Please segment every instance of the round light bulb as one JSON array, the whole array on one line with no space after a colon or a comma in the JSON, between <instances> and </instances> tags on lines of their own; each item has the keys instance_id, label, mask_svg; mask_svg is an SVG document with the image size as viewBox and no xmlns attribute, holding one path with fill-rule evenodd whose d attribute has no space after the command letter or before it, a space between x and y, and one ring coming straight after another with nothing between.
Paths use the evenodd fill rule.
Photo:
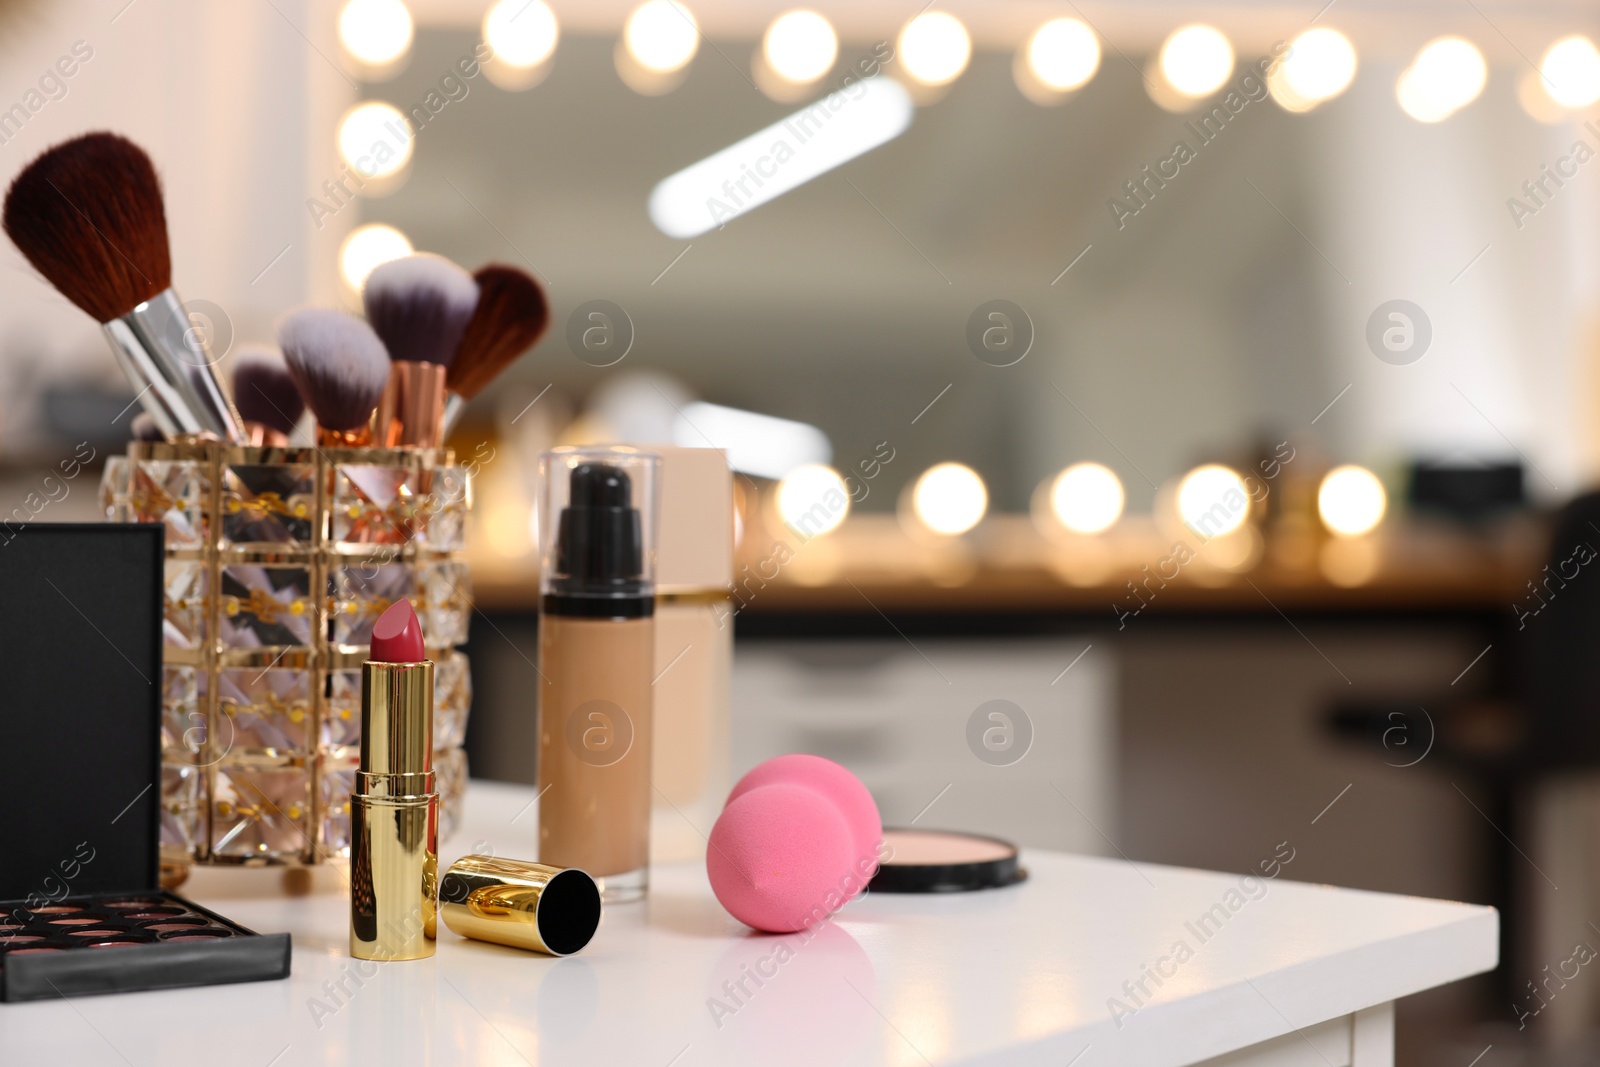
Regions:
<instances>
[{"instance_id":1,"label":"round light bulb","mask_svg":"<svg viewBox=\"0 0 1600 1067\"><path fill-rule=\"evenodd\" d=\"M1180 482L1177 497L1177 507L1182 521L1190 530L1207 539L1223 536L1240 528L1249 517L1250 503L1247 487L1238 473L1225 466L1210 463L1190 471Z\"/></svg>"},{"instance_id":2,"label":"round light bulb","mask_svg":"<svg viewBox=\"0 0 1600 1067\"><path fill-rule=\"evenodd\" d=\"M1414 68L1409 68L1402 73L1396 84L1396 98L1403 111L1414 120L1428 124L1438 123L1450 117L1455 111L1429 90L1423 81L1419 79Z\"/></svg>"},{"instance_id":3,"label":"round light bulb","mask_svg":"<svg viewBox=\"0 0 1600 1067\"><path fill-rule=\"evenodd\" d=\"M916 482L912 496L912 504L915 515L925 526L939 534L958 535L975 527L987 511L988 495L982 478L967 465L947 461L925 471Z\"/></svg>"},{"instance_id":4,"label":"round light bulb","mask_svg":"<svg viewBox=\"0 0 1600 1067\"><path fill-rule=\"evenodd\" d=\"M954 81L966 68L970 60L972 49L971 39L964 25L956 17L941 11L931 11L918 15L906 24L899 35L897 53L909 76L918 82L930 86L942 86Z\"/></svg>"},{"instance_id":5,"label":"round light bulb","mask_svg":"<svg viewBox=\"0 0 1600 1067\"><path fill-rule=\"evenodd\" d=\"M392 63L404 55L410 47L414 36L413 20L403 0L349 0L341 10L338 19L338 34L342 47L351 57L364 64L376 67Z\"/></svg>"},{"instance_id":6,"label":"round light bulb","mask_svg":"<svg viewBox=\"0 0 1600 1067\"><path fill-rule=\"evenodd\" d=\"M633 11L625 26L623 38L626 49L637 63L649 71L657 73L670 73L681 69L692 60L698 48L699 36L698 24L689 9L675 0L648 0Z\"/></svg>"},{"instance_id":7,"label":"round light bulb","mask_svg":"<svg viewBox=\"0 0 1600 1067\"><path fill-rule=\"evenodd\" d=\"M1386 510L1387 498L1383 485L1371 471L1355 465L1345 465L1330 471L1321 482L1318 494L1318 508L1320 517L1329 530L1340 536L1353 537L1368 533L1380 523Z\"/></svg>"},{"instance_id":8,"label":"round light bulb","mask_svg":"<svg viewBox=\"0 0 1600 1067\"><path fill-rule=\"evenodd\" d=\"M402 232L388 225L375 223L360 226L345 237L339 255L339 264L342 277L352 290L360 292L372 270L383 263L411 254L414 248Z\"/></svg>"},{"instance_id":9,"label":"round light bulb","mask_svg":"<svg viewBox=\"0 0 1600 1067\"><path fill-rule=\"evenodd\" d=\"M1081 20L1070 18L1058 18L1047 22L1037 29L1027 44L1027 62L1034 76L1049 89L1064 92L1078 88L1090 81L1097 69L1102 55L1098 38L1092 29Z\"/></svg>"},{"instance_id":10,"label":"round light bulb","mask_svg":"<svg viewBox=\"0 0 1600 1067\"><path fill-rule=\"evenodd\" d=\"M1451 36L1437 39L1425 45L1397 83L1397 99L1408 115L1421 122L1430 123L1441 121L1472 102L1483 92L1487 79L1487 64L1480 50L1467 39Z\"/></svg>"},{"instance_id":11,"label":"round light bulb","mask_svg":"<svg viewBox=\"0 0 1600 1067\"><path fill-rule=\"evenodd\" d=\"M482 26L483 38L493 51L494 61L524 70L538 66L553 54L559 39L559 28L555 15L543 0L498 0L484 15Z\"/></svg>"},{"instance_id":12,"label":"round light bulb","mask_svg":"<svg viewBox=\"0 0 1600 1067\"><path fill-rule=\"evenodd\" d=\"M1291 47L1281 66L1283 78L1290 93L1298 99L1313 103L1331 99L1341 94L1352 83L1357 67L1357 57L1354 47L1347 37L1332 28L1318 27L1302 33L1291 42Z\"/></svg>"},{"instance_id":13,"label":"round light bulb","mask_svg":"<svg viewBox=\"0 0 1600 1067\"><path fill-rule=\"evenodd\" d=\"M353 106L341 119L337 134L340 155L347 164L365 178L383 178L399 172L410 159L412 152L412 136L407 118L400 110L385 102L371 101Z\"/></svg>"},{"instance_id":14,"label":"round light bulb","mask_svg":"<svg viewBox=\"0 0 1600 1067\"><path fill-rule=\"evenodd\" d=\"M1159 66L1166 81L1181 95L1193 99L1209 96L1223 85L1233 70L1235 59L1233 48L1224 34L1209 25L1193 24L1174 31L1165 41L1160 51Z\"/></svg>"},{"instance_id":15,"label":"round light bulb","mask_svg":"<svg viewBox=\"0 0 1600 1067\"><path fill-rule=\"evenodd\" d=\"M794 83L808 83L816 80L832 69L838 54L838 37L829 21L823 16L811 10L795 10L782 15L769 26L763 40L763 54L768 67L781 78Z\"/></svg>"},{"instance_id":16,"label":"round light bulb","mask_svg":"<svg viewBox=\"0 0 1600 1067\"><path fill-rule=\"evenodd\" d=\"M840 525L848 514L850 506L849 490L841 475L831 467L821 464L805 464L794 469L782 478L777 487L776 504L779 515L786 526L796 533L809 538L829 533Z\"/></svg>"},{"instance_id":17,"label":"round light bulb","mask_svg":"<svg viewBox=\"0 0 1600 1067\"><path fill-rule=\"evenodd\" d=\"M1267 75L1266 80L1268 91L1274 102L1290 113L1303 113L1314 109L1319 102L1301 96L1289 85L1284 75L1285 67L1281 64Z\"/></svg>"},{"instance_id":18,"label":"round light bulb","mask_svg":"<svg viewBox=\"0 0 1600 1067\"><path fill-rule=\"evenodd\" d=\"M1548 85L1538 70L1528 68L1517 80L1517 98L1526 113L1540 123L1554 125L1567 121L1570 116L1570 111L1551 98Z\"/></svg>"},{"instance_id":19,"label":"round light bulb","mask_svg":"<svg viewBox=\"0 0 1600 1067\"><path fill-rule=\"evenodd\" d=\"M1125 495L1121 481L1113 471L1099 463L1085 462L1066 467L1054 480L1050 493L1051 509L1063 526L1076 533L1087 534L1099 533L1114 524L1121 515L1124 507Z\"/></svg>"},{"instance_id":20,"label":"round light bulb","mask_svg":"<svg viewBox=\"0 0 1600 1067\"><path fill-rule=\"evenodd\" d=\"M1540 73L1546 90L1551 98L1564 108L1585 108L1600 99L1600 52L1589 38L1581 35L1573 35L1556 41L1545 53L1540 65Z\"/></svg>"}]
</instances>

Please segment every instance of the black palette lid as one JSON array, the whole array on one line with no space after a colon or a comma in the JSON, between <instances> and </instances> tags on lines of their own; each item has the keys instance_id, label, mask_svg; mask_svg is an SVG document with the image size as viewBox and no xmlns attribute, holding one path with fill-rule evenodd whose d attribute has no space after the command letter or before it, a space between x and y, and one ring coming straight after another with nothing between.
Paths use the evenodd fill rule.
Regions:
<instances>
[{"instance_id":1,"label":"black palette lid","mask_svg":"<svg viewBox=\"0 0 1600 1067\"><path fill-rule=\"evenodd\" d=\"M142 890L157 885L160 788L159 741L162 665L163 526L126 524L30 524L16 531L0 525L0 656L5 676L0 685L0 726L9 757L0 784L0 900Z\"/></svg>"}]
</instances>

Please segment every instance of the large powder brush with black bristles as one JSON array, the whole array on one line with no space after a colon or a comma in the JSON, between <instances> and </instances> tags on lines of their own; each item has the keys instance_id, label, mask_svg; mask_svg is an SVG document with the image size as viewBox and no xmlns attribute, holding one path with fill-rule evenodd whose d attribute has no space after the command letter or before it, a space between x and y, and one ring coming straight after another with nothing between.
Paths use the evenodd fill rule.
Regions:
<instances>
[{"instance_id":1,"label":"large powder brush with black bristles","mask_svg":"<svg viewBox=\"0 0 1600 1067\"><path fill-rule=\"evenodd\" d=\"M342 312L319 308L304 308L286 315L278 327L278 339L288 370L305 402L318 422L318 445L325 447L362 447L372 444L371 426L375 409L389 380L389 360L381 340L364 321Z\"/></svg>"},{"instance_id":2,"label":"large powder brush with black bristles","mask_svg":"<svg viewBox=\"0 0 1600 1067\"><path fill-rule=\"evenodd\" d=\"M137 145L113 133L87 134L47 150L19 173L7 193L3 211L3 229L33 266L70 301L102 323L110 345L142 404L167 438L205 436L241 445L247 440L238 415L221 390L202 331L193 329L187 309L171 286L170 256L162 189L151 160Z\"/></svg>"},{"instance_id":3,"label":"large powder brush with black bristles","mask_svg":"<svg viewBox=\"0 0 1600 1067\"><path fill-rule=\"evenodd\" d=\"M489 263L472 274L478 286L478 301L446 375L446 383L451 395L446 406L444 429L446 436L458 420L467 402L474 398L541 338L548 324L548 305L543 291L535 279L522 270L509 266Z\"/></svg>"},{"instance_id":4,"label":"large powder brush with black bristles","mask_svg":"<svg viewBox=\"0 0 1600 1067\"><path fill-rule=\"evenodd\" d=\"M367 319L386 347L391 360L390 383L380 404L377 428L380 445L401 446L437 447L442 443L446 377L479 298L478 286L471 275L447 258L419 252L380 265L369 274L362 293Z\"/></svg>"}]
</instances>

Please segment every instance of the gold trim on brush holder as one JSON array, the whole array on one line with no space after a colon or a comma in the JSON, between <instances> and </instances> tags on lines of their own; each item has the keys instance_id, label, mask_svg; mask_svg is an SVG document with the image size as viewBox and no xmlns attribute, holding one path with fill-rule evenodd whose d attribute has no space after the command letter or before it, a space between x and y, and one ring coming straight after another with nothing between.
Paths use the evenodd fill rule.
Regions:
<instances>
[{"instance_id":1,"label":"gold trim on brush holder","mask_svg":"<svg viewBox=\"0 0 1600 1067\"><path fill-rule=\"evenodd\" d=\"M438 796L432 762L434 664L430 661L397 664L369 661L363 664L361 761L351 802L351 906L350 951L355 958L385 961L423 958L435 954Z\"/></svg>"},{"instance_id":2,"label":"gold trim on brush holder","mask_svg":"<svg viewBox=\"0 0 1600 1067\"><path fill-rule=\"evenodd\" d=\"M461 936L559 956L569 955L586 947L598 926L602 909L600 892L595 880L582 870L483 855L467 855L453 863L439 884L439 915L447 928Z\"/></svg>"}]
</instances>

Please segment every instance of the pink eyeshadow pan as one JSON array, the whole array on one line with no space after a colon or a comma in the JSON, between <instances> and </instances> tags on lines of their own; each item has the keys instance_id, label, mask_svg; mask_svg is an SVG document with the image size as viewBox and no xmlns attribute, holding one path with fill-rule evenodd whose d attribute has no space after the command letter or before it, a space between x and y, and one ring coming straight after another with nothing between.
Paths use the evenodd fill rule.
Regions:
<instances>
[{"instance_id":1,"label":"pink eyeshadow pan","mask_svg":"<svg viewBox=\"0 0 1600 1067\"><path fill-rule=\"evenodd\" d=\"M107 947L120 947L133 946L148 943L146 942L127 940L110 940L92 943L88 946L92 948Z\"/></svg>"},{"instance_id":2,"label":"pink eyeshadow pan","mask_svg":"<svg viewBox=\"0 0 1600 1067\"><path fill-rule=\"evenodd\" d=\"M134 912L125 913L123 917L130 919L157 919L169 916L184 915L183 909L172 907L156 907Z\"/></svg>"},{"instance_id":3,"label":"pink eyeshadow pan","mask_svg":"<svg viewBox=\"0 0 1600 1067\"><path fill-rule=\"evenodd\" d=\"M74 918L65 918L50 920L50 925L57 926L70 926L97 925L103 921L102 919L86 917L78 917Z\"/></svg>"},{"instance_id":4,"label":"pink eyeshadow pan","mask_svg":"<svg viewBox=\"0 0 1600 1067\"><path fill-rule=\"evenodd\" d=\"M50 953L64 951L63 949L55 947L38 947L32 948L14 950L7 955L24 955Z\"/></svg>"},{"instance_id":5,"label":"pink eyeshadow pan","mask_svg":"<svg viewBox=\"0 0 1600 1067\"><path fill-rule=\"evenodd\" d=\"M67 931L68 936L84 938L97 937L114 937L126 935L127 931L113 928L91 928L87 929L75 929Z\"/></svg>"},{"instance_id":6,"label":"pink eyeshadow pan","mask_svg":"<svg viewBox=\"0 0 1600 1067\"><path fill-rule=\"evenodd\" d=\"M41 935L20 934L4 937L0 937L0 947L10 944L18 944L38 942L46 939Z\"/></svg>"},{"instance_id":7,"label":"pink eyeshadow pan","mask_svg":"<svg viewBox=\"0 0 1600 1067\"><path fill-rule=\"evenodd\" d=\"M50 905L34 909L34 914L48 915L55 914L72 914L83 910L82 906L72 905Z\"/></svg>"},{"instance_id":8,"label":"pink eyeshadow pan","mask_svg":"<svg viewBox=\"0 0 1600 1067\"><path fill-rule=\"evenodd\" d=\"M129 908L148 908L162 906L164 901L157 899L125 899L104 902L103 907L124 909Z\"/></svg>"}]
</instances>

